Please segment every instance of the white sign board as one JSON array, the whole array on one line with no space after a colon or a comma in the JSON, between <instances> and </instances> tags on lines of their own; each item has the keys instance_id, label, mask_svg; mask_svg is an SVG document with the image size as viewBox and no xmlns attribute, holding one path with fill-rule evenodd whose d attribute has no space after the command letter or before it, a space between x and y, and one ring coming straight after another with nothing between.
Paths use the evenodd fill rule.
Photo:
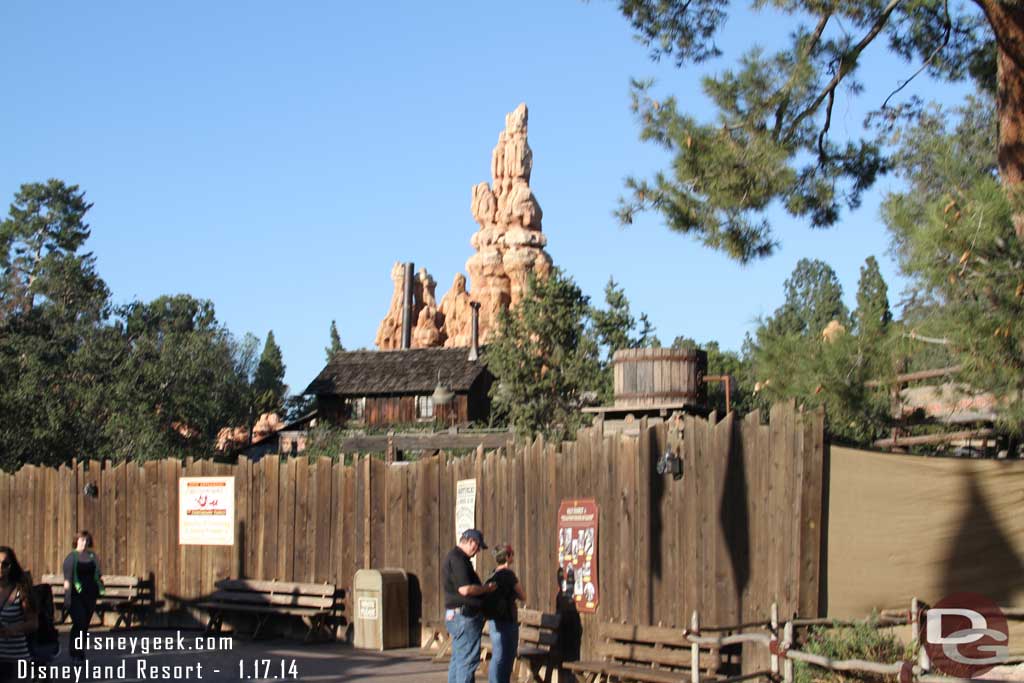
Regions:
<instances>
[{"instance_id":1,"label":"white sign board","mask_svg":"<svg viewBox=\"0 0 1024 683\"><path fill-rule=\"evenodd\" d=\"M235 510L234 477L180 477L179 482L179 545L228 545L234 545Z\"/></svg>"},{"instance_id":2,"label":"white sign board","mask_svg":"<svg viewBox=\"0 0 1024 683\"><path fill-rule=\"evenodd\" d=\"M477 484L476 479L457 480L455 519L456 543L464 531L475 527L475 507Z\"/></svg>"}]
</instances>

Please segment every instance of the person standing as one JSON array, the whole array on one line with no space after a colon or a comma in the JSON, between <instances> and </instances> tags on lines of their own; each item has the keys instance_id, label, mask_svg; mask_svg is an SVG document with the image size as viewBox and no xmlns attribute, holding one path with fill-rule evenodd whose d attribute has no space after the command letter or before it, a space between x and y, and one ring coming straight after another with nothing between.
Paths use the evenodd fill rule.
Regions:
<instances>
[{"instance_id":1,"label":"person standing","mask_svg":"<svg viewBox=\"0 0 1024 683\"><path fill-rule=\"evenodd\" d=\"M77 646L86 635L96 607L97 600L102 591L101 570L99 560L93 550L93 539L88 531L82 530L76 535L74 548L63 561L65 604L69 606L69 611L72 621L70 636L69 651L73 661L80 662L84 660L81 648Z\"/></svg>"},{"instance_id":2,"label":"person standing","mask_svg":"<svg viewBox=\"0 0 1024 683\"><path fill-rule=\"evenodd\" d=\"M22 569L12 548L0 545L0 681L16 681L17 661L30 659L27 635L34 632L37 627L37 614L31 596L31 584L28 576Z\"/></svg>"},{"instance_id":3,"label":"person standing","mask_svg":"<svg viewBox=\"0 0 1024 683\"><path fill-rule=\"evenodd\" d=\"M495 548L494 553L497 566L489 581L496 585L496 590L485 599L485 616L488 620L488 625L493 651L488 673L489 683L510 683L512 673L518 650L519 629L517 600L526 601L525 591L511 567L514 554L512 546L505 544Z\"/></svg>"},{"instance_id":4,"label":"person standing","mask_svg":"<svg viewBox=\"0 0 1024 683\"><path fill-rule=\"evenodd\" d=\"M442 565L442 581L444 593L445 625L451 639L451 658L448 671L448 683L472 683L480 660L480 647L483 624L482 597L497 589L494 583L482 584L470 560L481 550L487 548L481 530L469 529L462 533L457 544L446 556Z\"/></svg>"}]
</instances>

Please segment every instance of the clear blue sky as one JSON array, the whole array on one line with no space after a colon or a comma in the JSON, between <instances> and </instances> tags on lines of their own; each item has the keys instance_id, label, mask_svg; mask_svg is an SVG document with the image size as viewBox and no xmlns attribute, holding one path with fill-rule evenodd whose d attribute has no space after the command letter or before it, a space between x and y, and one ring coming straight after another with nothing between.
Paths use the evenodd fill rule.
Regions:
<instances>
[{"instance_id":1,"label":"clear blue sky","mask_svg":"<svg viewBox=\"0 0 1024 683\"><path fill-rule=\"evenodd\" d=\"M895 302L901 289L877 213L881 192L896 182L886 178L860 209L829 231L812 231L792 219L775 222L782 249L772 258L743 267L663 228L655 215L624 231L611 215L627 174L648 175L665 163L663 152L639 142L629 105L629 77L655 77L658 93L676 93L685 109L707 118L709 110L699 87L699 72L651 62L612 2L423 3L261 2L99 2L8 0L1 4L0 202L5 207L20 184L55 177L80 185L93 203L90 247L117 303L181 292L213 300L220 319L237 335L274 331L287 365L287 383L298 392L321 370L330 321L336 318L346 347L370 347L391 295L390 268L395 260L411 260L433 273L441 297L471 254L470 187L489 179L490 155L507 112L523 101L529 104L534 187L553 259L597 300L609 275L623 284L636 312L647 312L666 343L679 334L737 349L759 316L770 314L782 301L782 284L800 257L822 257L836 269L852 306L859 269L867 255L878 256ZM839 137L858 133L863 115L914 69L878 49L867 58L865 80L875 81L861 100L838 99L832 129ZM720 40L731 57L748 44L750 34L769 45L787 30L772 14L738 13ZM921 80L915 92L934 98L940 89Z\"/></svg>"}]
</instances>

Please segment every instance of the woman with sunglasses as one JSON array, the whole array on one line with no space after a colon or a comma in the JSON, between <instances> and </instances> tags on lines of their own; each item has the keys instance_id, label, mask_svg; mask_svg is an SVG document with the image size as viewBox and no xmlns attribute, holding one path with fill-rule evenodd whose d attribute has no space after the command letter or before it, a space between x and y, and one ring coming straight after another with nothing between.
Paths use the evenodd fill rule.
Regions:
<instances>
[{"instance_id":1,"label":"woman with sunglasses","mask_svg":"<svg viewBox=\"0 0 1024 683\"><path fill-rule=\"evenodd\" d=\"M492 648L492 658L488 668L488 683L509 683L518 650L519 629L517 607L517 599L526 603L525 591L511 567L514 554L512 545L504 544L496 547L493 551L497 565L494 573L487 583L493 582L498 588L485 599L484 614L487 619Z\"/></svg>"},{"instance_id":2,"label":"woman with sunglasses","mask_svg":"<svg viewBox=\"0 0 1024 683\"><path fill-rule=\"evenodd\" d=\"M95 611L97 600L103 589L99 559L93 551L93 539L88 531L82 530L75 536L75 547L64 560L63 566L65 599L72 621L69 650L73 661L80 662L84 659L80 645L81 640L87 635L89 625Z\"/></svg>"},{"instance_id":3,"label":"woman with sunglasses","mask_svg":"<svg viewBox=\"0 0 1024 683\"><path fill-rule=\"evenodd\" d=\"M37 615L32 599L31 583L28 576L22 569L12 548L0 545L0 681L15 681L17 661L30 659L27 635L34 632L38 626Z\"/></svg>"}]
</instances>

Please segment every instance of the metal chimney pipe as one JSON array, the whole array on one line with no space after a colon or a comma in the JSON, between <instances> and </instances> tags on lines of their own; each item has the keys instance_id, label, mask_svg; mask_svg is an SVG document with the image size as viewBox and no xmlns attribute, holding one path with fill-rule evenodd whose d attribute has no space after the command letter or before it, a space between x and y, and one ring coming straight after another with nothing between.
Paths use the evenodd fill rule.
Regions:
<instances>
[{"instance_id":1,"label":"metal chimney pipe","mask_svg":"<svg viewBox=\"0 0 1024 683\"><path fill-rule=\"evenodd\" d=\"M471 335L471 344L468 359L470 361L476 361L479 357L479 313L480 303L475 301L471 301L472 316Z\"/></svg>"},{"instance_id":2,"label":"metal chimney pipe","mask_svg":"<svg viewBox=\"0 0 1024 683\"><path fill-rule=\"evenodd\" d=\"M413 262L408 262L404 264L404 277L403 308L402 326L401 349L406 350L411 348L411 335L413 322L412 318L413 314L413 278L414 266Z\"/></svg>"}]
</instances>

